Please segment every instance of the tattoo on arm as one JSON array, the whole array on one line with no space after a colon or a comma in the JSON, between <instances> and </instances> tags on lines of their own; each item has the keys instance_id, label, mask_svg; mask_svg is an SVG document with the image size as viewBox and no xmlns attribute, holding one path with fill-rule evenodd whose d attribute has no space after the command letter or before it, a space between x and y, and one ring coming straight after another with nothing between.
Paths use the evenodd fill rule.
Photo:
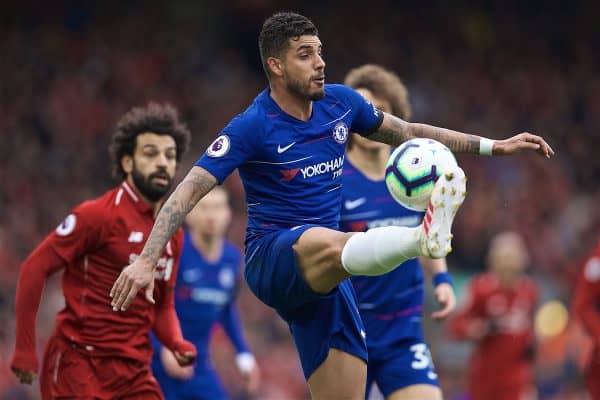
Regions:
<instances>
[{"instance_id":1,"label":"tattoo on arm","mask_svg":"<svg viewBox=\"0 0 600 400\"><path fill-rule=\"evenodd\" d=\"M168 198L158 215L151 233L145 245L141 255L142 256L151 260L158 260L159 257L168 241L182 224L186 215L196 204L199 200L215 186L217 182L215 177L203 168L199 167L193 167L187 175Z\"/></svg>"},{"instance_id":2,"label":"tattoo on arm","mask_svg":"<svg viewBox=\"0 0 600 400\"><path fill-rule=\"evenodd\" d=\"M368 136L368 139L388 144L394 146L398 146L402 143L412 138L410 135L408 127L409 123L390 114L384 113L384 118L382 123L378 130Z\"/></svg>"},{"instance_id":3,"label":"tattoo on arm","mask_svg":"<svg viewBox=\"0 0 600 400\"><path fill-rule=\"evenodd\" d=\"M392 115L386 113L382 124L378 130L368 137L369 139L388 144L393 146L397 146L406 141L415 138L428 138L436 140L448 146L452 152L472 153L479 154L480 138L479 136L467 134L443 128L435 127L430 125L414 123L409 123Z\"/></svg>"}]
</instances>

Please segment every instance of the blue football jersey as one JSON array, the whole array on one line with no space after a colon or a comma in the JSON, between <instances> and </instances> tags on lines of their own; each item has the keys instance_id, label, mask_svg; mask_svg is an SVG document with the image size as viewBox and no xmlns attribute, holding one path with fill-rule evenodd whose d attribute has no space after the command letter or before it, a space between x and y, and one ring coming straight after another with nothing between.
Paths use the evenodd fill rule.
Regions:
<instances>
[{"instance_id":1,"label":"blue football jersey","mask_svg":"<svg viewBox=\"0 0 600 400\"><path fill-rule=\"evenodd\" d=\"M325 98L313 102L311 118L307 121L301 121L285 113L271 97L269 88L259 94L247 110L233 119L213 142L196 164L206 169L221 182L237 167L244 185L248 212L248 222L246 245L254 238L271 231L306 224L314 224L337 229L341 200L341 175L343 169L346 143L350 131L368 134L379 127L384 115L354 90L342 85L327 84L325 88Z\"/></svg>"},{"instance_id":2,"label":"blue football jersey","mask_svg":"<svg viewBox=\"0 0 600 400\"><path fill-rule=\"evenodd\" d=\"M215 399L227 398L224 390L211 363L209 352L209 342L212 329L216 323L220 322L238 353L249 351L242 334L239 317L234 304L242 259L241 250L226 240L220 258L214 261L206 260L193 244L190 234L185 233L175 291L175 305L184 338L194 343L198 354L193 377L185 381L174 379L167 374L160 360L160 350L162 345L152 336L155 353L152 362L153 372L162 389L167 400L184 398Z\"/></svg>"},{"instance_id":3,"label":"blue football jersey","mask_svg":"<svg viewBox=\"0 0 600 400\"><path fill-rule=\"evenodd\" d=\"M238 317L234 307L235 293L240 274L240 266L242 262L242 256L240 251L235 245L226 241L220 258L216 261L207 261L199 251L193 246L190 235L186 232L179 268L175 293L175 306L184 337L194 343L197 348L199 361L207 357L211 327L218 322L222 324L238 351L246 351L247 347L241 337Z\"/></svg>"},{"instance_id":4,"label":"blue football jersey","mask_svg":"<svg viewBox=\"0 0 600 400\"><path fill-rule=\"evenodd\" d=\"M417 258L404 263L398 268L382 276L372 277L352 277L351 280L357 294L360 313L367 332L367 345L370 353L375 349L382 349L386 346L404 338L414 337L421 338L423 334L421 323L424 297L423 274ZM410 210L403 207L392 198L388 191L384 180L376 181L369 179L347 160L343 174L342 205L340 221L340 231L365 231L371 228L394 225L414 227L421 223L424 213Z\"/></svg>"}]
</instances>

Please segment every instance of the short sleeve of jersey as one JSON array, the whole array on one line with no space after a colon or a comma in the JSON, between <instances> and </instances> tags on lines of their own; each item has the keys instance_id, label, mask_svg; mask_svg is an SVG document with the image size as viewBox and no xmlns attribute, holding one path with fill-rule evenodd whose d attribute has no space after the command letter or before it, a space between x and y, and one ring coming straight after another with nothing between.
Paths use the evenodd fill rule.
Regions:
<instances>
[{"instance_id":1,"label":"short sleeve of jersey","mask_svg":"<svg viewBox=\"0 0 600 400\"><path fill-rule=\"evenodd\" d=\"M380 127L383 120L384 114L357 92L351 88L343 85L337 85L338 90L340 90L350 103L353 111L353 117L351 131L361 134L363 136L367 136L376 131Z\"/></svg>"},{"instance_id":2,"label":"short sleeve of jersey","mask_svg":"<svg viewBox=\"0 0 600 400\"><path fill-rule=\"evenodd\" d=\"M62 259L68 262L75 260L82 255L101 246L102 227L107 223L100 208L96 206L91 202L85 202L74 208L70 214L63 220L49 236L49 241L50 245Z\"/></svg>"},{"instance_id":3,"label":"short sleeve of jersey","mask_svg":"<svg viewBox=\"0 0 600 400\"><path fill-rule=\"evenodd\" d=\"M245 112L237 116L224 128L222 132L208 147L206 151L195 164L205 169L209 172L221 183L239 166L254 156L257 147L256 144L261 131L261 126L257 115L257 111L254 109Z\"/></svg>"}]
</instances>

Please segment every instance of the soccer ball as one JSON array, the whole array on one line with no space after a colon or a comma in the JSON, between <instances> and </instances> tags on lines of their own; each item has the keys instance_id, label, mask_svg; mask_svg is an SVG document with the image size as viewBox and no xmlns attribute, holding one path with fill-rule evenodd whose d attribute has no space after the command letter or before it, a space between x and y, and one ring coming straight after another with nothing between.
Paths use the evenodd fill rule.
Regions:
<instances>
[{"instance_id":1,"label":"soccer ball","mask_svg":"<svg viewBox=\"0 0 600 400\"><path fill-rule=\"evenodd\" d=\"M423 211L427 208L430 196L435 183L441 174L450 169L457 166L457 162L451 151L443 144L432 139L418 138L407 141L393 151L388 161L386 168L385 182L390 193L395 200L405 207L417 211Z\"/></svg>"}]
</instances>

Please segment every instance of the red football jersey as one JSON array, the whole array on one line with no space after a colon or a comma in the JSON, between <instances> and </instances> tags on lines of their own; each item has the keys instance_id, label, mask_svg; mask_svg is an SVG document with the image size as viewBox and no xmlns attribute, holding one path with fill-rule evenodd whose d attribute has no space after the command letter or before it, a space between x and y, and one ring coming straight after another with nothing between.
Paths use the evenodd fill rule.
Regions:
<instances>
[{"instance_id":1,"label":"red football jersey","mask_svg":"<svg viewBox=\"0 0 600 400\"><path fill-rule=\"evenodd\" d=\"M153 353L148 334L154 323L156 315L174 315L173 300L173 290L176 282L177 268L183 237L181 228L168 243L158 263L155 274L154 305L145 300L142 289L127 311L113 312L109 295L112 286L123 268L132 262L141 252L154 224L153 210L126 181L96 199L85 202L74 208L61 224L42 242L23 264L16 296L17 326L17 340L13 366L25 369L37 369L35 345L35 316L46 276L59 269L64 268L62 283L66 306L57 316L56 333L96 355L126 357L149 362ZM173 332L180 337L179 325Z\"/></svg>"},{"instance_id":2,"label":"red football jersey","mask_svg":"<svg viewBox=\"0 0 600 400\"><path fill-rule=\"evenodd\" d=\"M594 347L585 372L588 389L593 399L600 399L600 295L600 240L591 255L586 261L574 294L573 309L576 316L581 322L594 341Z\"/></svg>"},{"instance_id":3,"label":"red football jersey","mask_svg":"<svg viewBox=\"0 0 600 400\"><path fill-rule=\"evenodd\" d=\"M574 310L588 332L592 336L596 346L600 346L600 241L591 255L585 262L581 276L575 291L574 304Z\"/></svg>"},{"instance_id":4,"label":"red football jersey","mask_svg":"<svg viewBox=\"0 0 600 400\"><path fill-rule=\"evenodd\" d=\"M499 397L497 398L518 398L517 388L524 388L533 383L533 364L532 355L534 335L533 328L533 319L538 297L538 290L534 282L527 278L522 278L514 288L503 287L495 276L489 273L484 273L474 278L470 284L466 303L449 325L453 335L459 338L468 338L469 326L475 321L487 323L491 330L476 343L469 364L469 390L474 399L482 398L476 394L487 393L489 399L489 393L497 393L506 388L513 390L513 397Z\"/></svg>"}]
</instances>

